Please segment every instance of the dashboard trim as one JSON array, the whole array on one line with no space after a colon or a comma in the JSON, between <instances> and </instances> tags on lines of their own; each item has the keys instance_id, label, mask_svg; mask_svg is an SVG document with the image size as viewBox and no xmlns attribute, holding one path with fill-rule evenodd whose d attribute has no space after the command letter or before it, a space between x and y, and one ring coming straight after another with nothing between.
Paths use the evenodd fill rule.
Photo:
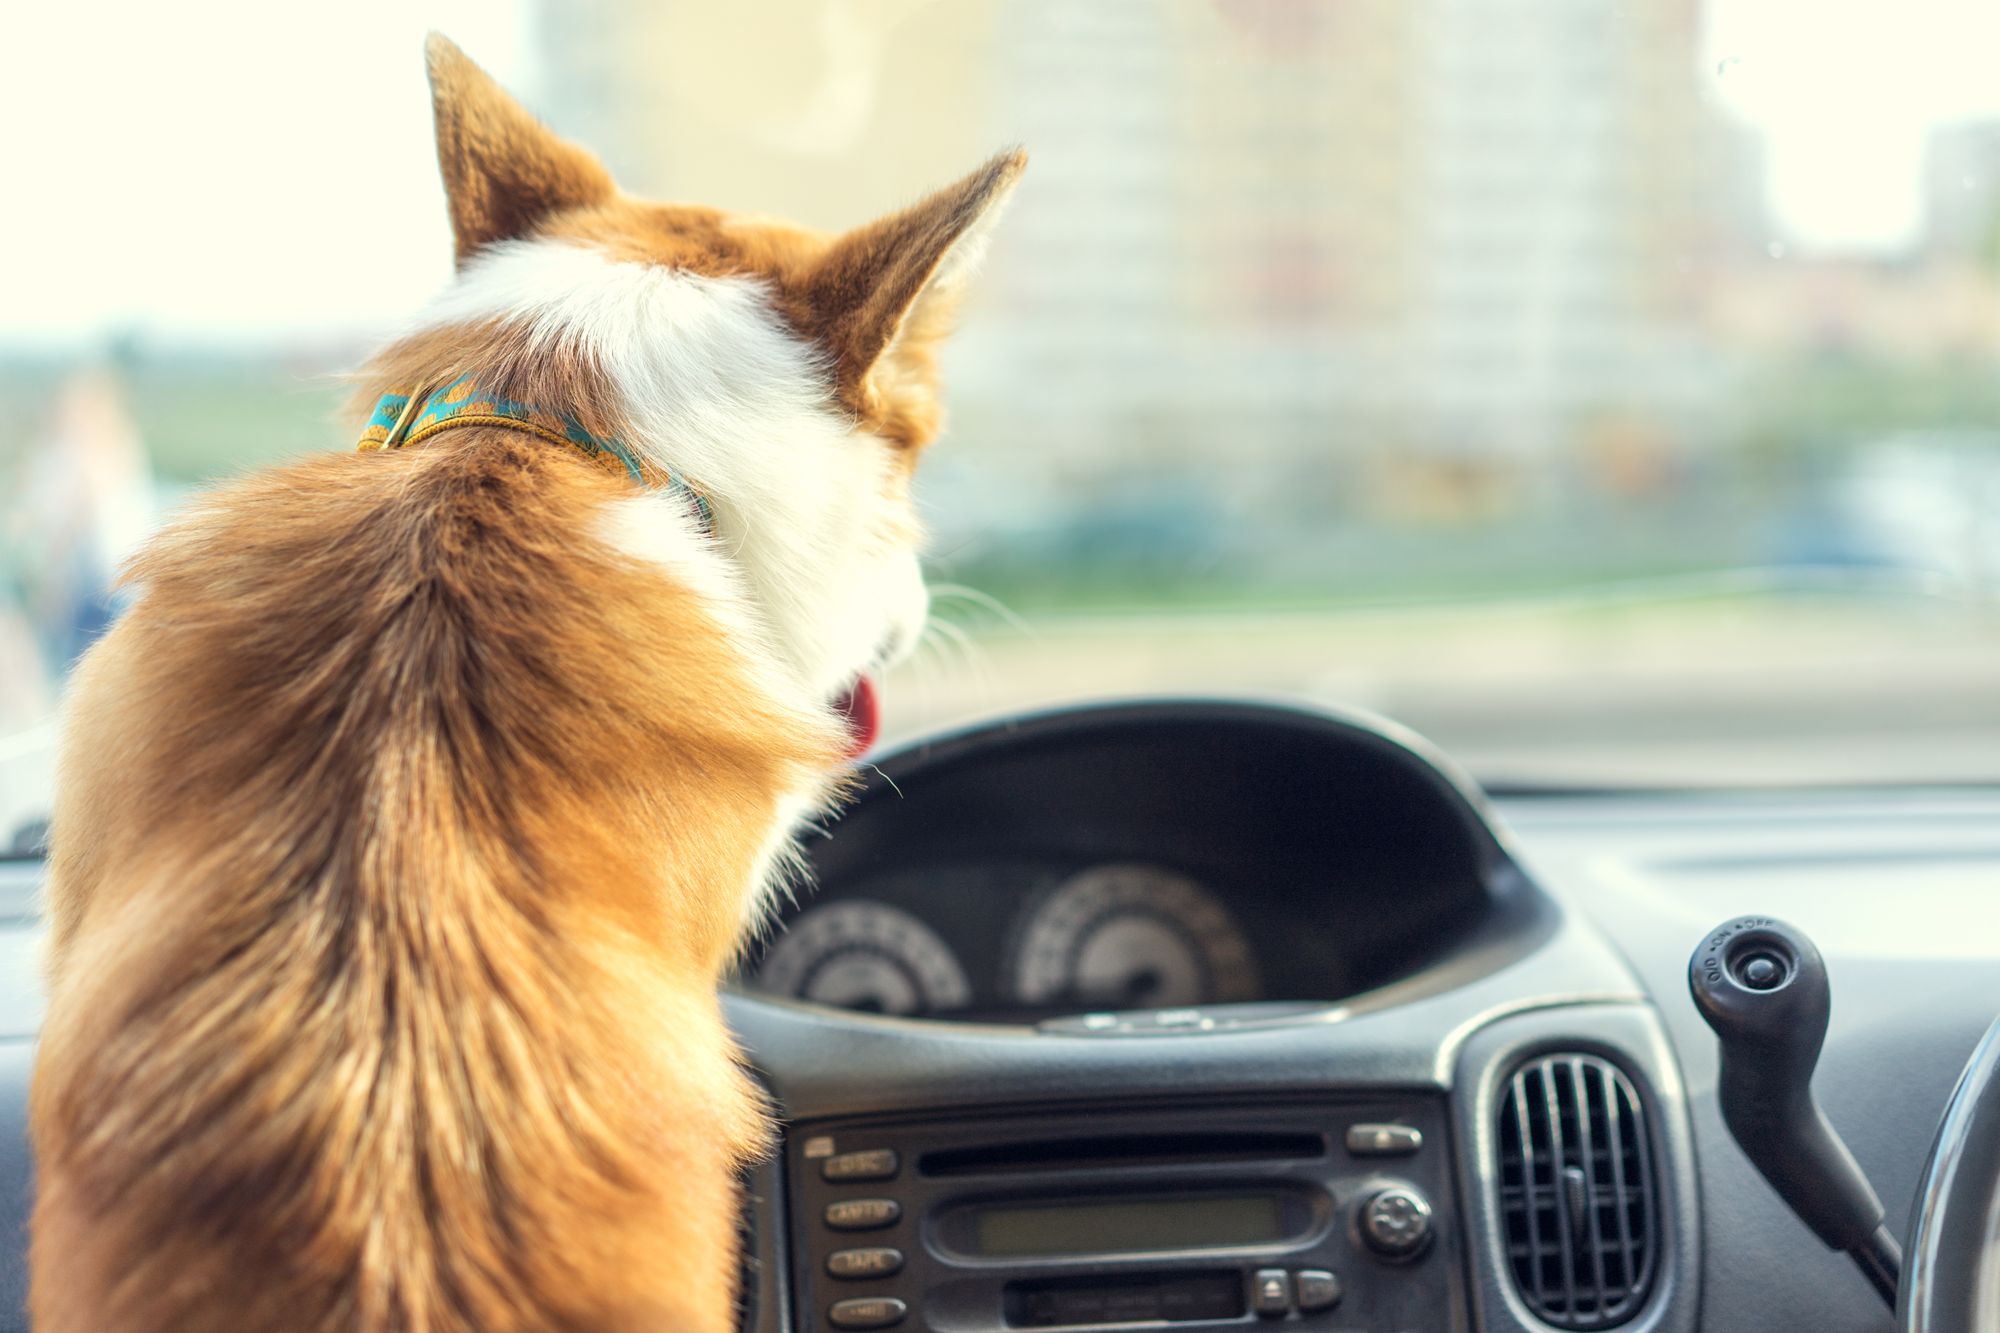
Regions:
<instances>
[{"instance_id":1,"label":"dashboard trim","mask_svg":"<svg viewBox=\"0 0 2000 1333\"><path fill-rule=\"evenodd\" d=\"M1167 695L1122 697L1114 701L1058 706L1022 714L1003 714L914 736L866 766L853 805L886 791L901 797L898 781L912 770L948 765L983 756L997 739L1014 745L1039 744L1093 730L1192 720L1265 724L1276 722L1396 752L1410 760L1436 788L1469 817L1463 823L1489 854L1481 869L1489 869L1500 860L1513 861L1511 839L1494 818L1489 798L1465 769L1421 735L1394 720L1367 710L1277 693L1243 692L1208 696Z\"/></svg>"}]
</instances>

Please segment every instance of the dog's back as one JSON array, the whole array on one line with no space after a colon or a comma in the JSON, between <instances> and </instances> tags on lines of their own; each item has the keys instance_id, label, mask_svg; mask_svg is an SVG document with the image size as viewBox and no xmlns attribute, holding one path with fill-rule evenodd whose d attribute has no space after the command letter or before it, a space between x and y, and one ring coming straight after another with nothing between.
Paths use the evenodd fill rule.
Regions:
<instances>
[{"instance_id":1,"label":"dog's back","mask_svg":"<svg viewBox=\"0 0 2000 1333\"><path fill-rule=\"evenodd\" d=\"M116 1330L698 1328L730 1299L732 1168L757 1141L756 1109L730 1060L702 974L698 929L657 894L662 865L683 895L747 877L764 828L753 812L799 753L750 696L731 699L725 645L686 591L572 537L620 483L532 444L501 438L394 456L321 458L227 490L140 559L145 596L86 663L73 699L72 752L117 757L67 774L52 885L59 981L33 1093L42 1185L35 1226L37 1328L56 1333ZM619 797L618 785L637 776L705 799L675 812ZM673 726L721 706L741 721L734 748ZM687 952L685 976L665 975L661 939ZM716 925L705 951L719 957L730 938ZM602 699L634 702L608 719Z\"/></svg>"}]
</instances>

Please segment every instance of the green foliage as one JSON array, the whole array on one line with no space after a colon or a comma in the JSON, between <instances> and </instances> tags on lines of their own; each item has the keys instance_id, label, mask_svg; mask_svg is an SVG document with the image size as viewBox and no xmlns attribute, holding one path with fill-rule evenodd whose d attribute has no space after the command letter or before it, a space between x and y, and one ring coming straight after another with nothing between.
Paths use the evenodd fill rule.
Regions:
<instances>
[{"instance_id":1,"label":"green foliage","mask_svg":"<svg viewBox=\"0 0 2000 1333\"><path fill-rule=\"evenodd\" d=\"M1920 364L1864 360L1827 353L1813 359L1767 364L1751 375L1741 398L1749 407L1746 435L1762 447L1797 452L1864 444L1892 433L1931 430L2000 432L2000 371L1987 358L1969 356Z\"/></svg>"},{"instance_id":2,"label":"green foliage","mask_svg":"<svg viewBox=\"0 0 2000 1333\"><path fill-rule=\"evenodd\" d=\"M127 378L130 406L144 436L158 474L165 480L192 482L241 472L310 450L350 445L334 420L346 390L330 377L280 371L264 366L222 363L181 366L153 362L133 371Z\"/></svg>"},{"instance_id":3,"label":"green foliage","mask_svg":"<svg viewBox=\"0 0 2000 1333\"><path fill-rule=\"evenodd\" d=\"M342 447L350 443L335 418L347 391L334 376L293 369L262 360L188 356L123 358L116 371L127 409L142 436L158 480L182 485L230 475L311 450ZM58 395L75 364L50 360L0 361L0 471L9 472L25 451L47 445Z\"/></svg>"}]
</instances>

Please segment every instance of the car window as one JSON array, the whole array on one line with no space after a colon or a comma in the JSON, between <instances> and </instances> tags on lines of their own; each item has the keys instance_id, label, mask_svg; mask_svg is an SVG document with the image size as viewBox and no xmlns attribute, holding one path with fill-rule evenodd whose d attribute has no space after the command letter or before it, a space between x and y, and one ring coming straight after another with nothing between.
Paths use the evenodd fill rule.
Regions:
<instances>
[{"instance_id":1,"label":"car window","mask_svg":"<svg viewBox=\"0 0 2000 1333\"><path fill-rule=\"evenodd\" d=\"M598 150L633 192L840 225L865 220L1016 142L1032 157L947 356L950 427L921 470L938 617L921 656L888 684L892 734L1087 694L1275 691L1380 709L1417 726L1491 779L1567 784L1993 780L2000 762L2000 84L1989 68L2000 12L1936 0L1841 8L1787 0L1438 0L948 0L778 0L755 7L525 2L13 6L6 45L41 53L0 84L6 178L36 185L7 215L0 284L0 835L46 808L55 709L69 664L118 609L112 571L160 517L203 486L304 450L343 448L340 375L450 276L419 50L426 26L446 30L559 129Z\"/></svg>"}]
</instances>

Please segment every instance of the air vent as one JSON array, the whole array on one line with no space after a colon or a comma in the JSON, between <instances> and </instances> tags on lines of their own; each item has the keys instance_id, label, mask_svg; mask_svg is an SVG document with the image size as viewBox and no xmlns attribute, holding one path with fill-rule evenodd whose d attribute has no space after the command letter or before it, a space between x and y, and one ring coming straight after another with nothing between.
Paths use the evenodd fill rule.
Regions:
<instances>
[{"instance_id":1,"label":"air vent","mask_svg":"<svg viewBox=\"0 0 2000 1333\"><path fill-rule=\"evenodd\" d=\"M1518 1068L1502 1095L1498 1123L1498 1157L1502 1209L1509 1262L1519 1295L1541 1320L1560 1329L1597 1331L1626 1322L1643 1307L1657 1265L1659 1219L1652 1153L1642 1105L1628 1077L1607 1060L1591 1055L1561 1054L1536 1059Z\"/></svg>"}]
</instances>

